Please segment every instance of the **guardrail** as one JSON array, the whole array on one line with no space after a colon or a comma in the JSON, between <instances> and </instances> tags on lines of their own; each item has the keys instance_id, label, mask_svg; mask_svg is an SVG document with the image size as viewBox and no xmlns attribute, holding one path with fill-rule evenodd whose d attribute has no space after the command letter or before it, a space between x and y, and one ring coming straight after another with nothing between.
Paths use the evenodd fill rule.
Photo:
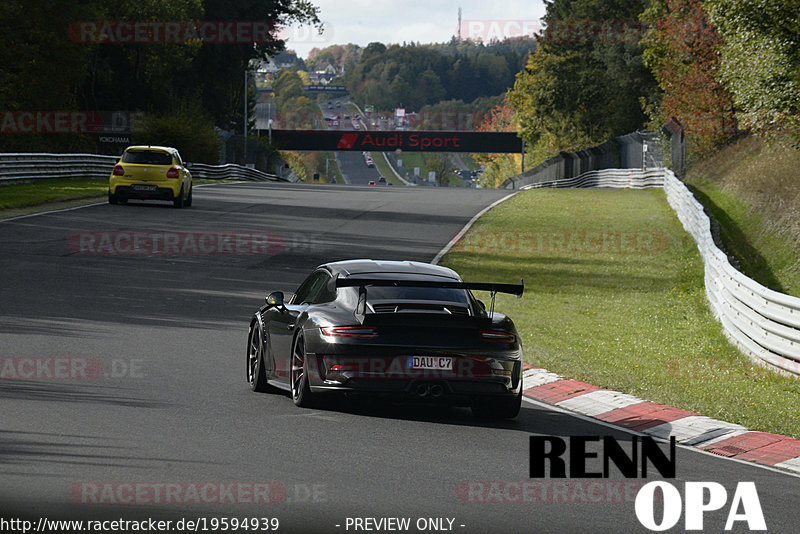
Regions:
<instances>
[{"instance_id":1,"label":"guardrail","mask_svg":"<svg viewBox=\"0 0 800 534\"><path fill-rule=\"evenodd\" d=\"M507 178L499 187L507 189L520 189L531 184L574 178L590 171L622 168L639 170L644 169L654 169L663 167L662 138L656 131L643 130L617 137L600 145L578 151L563 152L518 175Z\"/></svg>"},{"instance_id":2,"label":"guardrail","mask_svg":"<svg viewBox=\"0 0 800 534\"><path fill-rule=\"evenodd\" d=\"M290 180L252 168L235 164L213 165L194 163L189 163L188 167L194 179L231 179L253 181L290 181Z\"/></svg>"},{"instance_id":3,"label":"guardrail","mask_svg":"<svg viewBox=\"0 0 800 534\"><path fill-rule=\"evenodd\" d=\"M684 228L694 238L704 262L706 294L714 314L721 323L725 334L743 353L759 364L774 368L785 374L800 375L800 298L770 290L737 270L730 262L725 252L715 244L711 231L711 220L700 203L686 186L668 169L641 171L629 169L613 169L588 172L575 178L548 181L529 185L524 188L555 187L600 187L625 188L663 187L670 205L676 213Z\"/></svg>"},{"instance_id":4,"label":"guardrail","mask_svg":"<svg viewBox=\"0 0 800 534\"><path fill-rule=\"evenodd\" d=\"M659 168L647 171L643 171L631 169L617 169L595 170L587 172L575 177L556 180L551 180L534 183L521 187L521 189L526 189L547 187L564 188L588 188L592 187L613 188L630 188L637 189L655 187L663 187L664 181L664 170Z\"/></svg>"},{"instance_id":5,"label":"guardrail","mask_svg":"<svg viewBox=\"0 0 800 534\"><path fill-rule=\"evenodd\" d=\"M17 153L0 154L0 182L28 181L42 179L92 178L101 179L108 178L115 163L119 160L118 156L86 154ZM191 163L187 165L195 179L230 179L256 181L289 181L275 175L234 164L212 165L197 163Z\"/></svg>"},{"instance_id":6,"label":"guardrail","mask_svg":"<svg viewBox=\"0 0 800 534\"><path fill-rule=\"evenodd\" d=\"M119 158L114 156L85 154L18 153L0 154L0 181L6 182L61 178L108 178L113 167Z\"/></svg>"}]
</instances>

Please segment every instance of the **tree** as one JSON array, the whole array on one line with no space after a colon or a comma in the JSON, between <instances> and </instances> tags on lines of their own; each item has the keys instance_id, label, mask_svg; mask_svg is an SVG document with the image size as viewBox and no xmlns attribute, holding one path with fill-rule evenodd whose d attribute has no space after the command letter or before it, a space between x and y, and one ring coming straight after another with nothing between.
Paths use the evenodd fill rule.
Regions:
<instances>
[{"instance_id":1,"label":"tree","mask_svg":"<svg viewBox=\"0 0 800 534\"><path fill-rule=\"evenodd\" d=\"M655 79L642 62L641 29L637 21L647 1L554 0L548 3L545 17L546 29L539 37L539 47L529 57L525 68L518 74L511 96L511 102L518 115L523 136L530 146L542 148L556 140L550 154L540 149L541 157L553 156L557 151L583 148L642 127L647 120L639 101L657 90Z\"/></svg>"},{"instance_id":2,"label":"tree","mask_svg":"<svg viewBox=\"0 0 800 534\"><path fill-rule=\"evenodd\" d=\"M709 17L717 27L724 41L721 50L720 78L731 93L742 125L757 132L788 130L800 147L800 15L800 0L785 0L778 2L762 0L708 0Z\"/></svg>"},{"instance_id":3,"label":"tree","mask_svg":"<svg viewBox=\"0 0 800 534\"><path fill-rule=\"evenodd\" d=\"M472 155L475 161L485 166L484 171L481 175L479 180L482 187L495 188L506 178L518 173L521 165L521 155L513 154L501 154L481 153ZM510 95L506 94L502 102L493 108L485 115L483 120L477 129L481 131L494 132L515 131L519 129L516 112L510 101Z\"/></svg>"},{"instance_id":4,"label":"tree","mask_svg":"<svg viewBox=\"0 0 800 534\"><path fill-rule=\"evenodd\" d=\"M644 41L645 47L644 56L646 65L651 69L663 92L654 118L663 123L673 116L679 119L685 128L692 152L702 154L728 139L736 130L731 95L716 77L720 63L719 49L722 45L722 40L715 27L709 21L701 0L656 0L642 17L652 25L652 30Z\"/></svg>"},{"instance_id":5,"label":"tree","mask_svg":"<svg viewBox=\"0 0 800 534\"><path fill-rule=\"evenodd\" d=\"M7 0L0 3L0 29L4 42L0 52L0 106L3 111L75 110L79 107L78 89L86 76L91 47L69 39L69 26L72 21L97 18L98 3L82 3L69 0ZM22 134L18 135L3 135L0 150L7 151L86 150L90 140L70 135Z\"/></svg>"},{"instance_id":6,"label":"tree","mask_svg":"<svg viewBox=\"0 0 800 534\"><path fill-rule=\"evenodd\" d=\"M198 110L214 124L226 129L233 125L241 128L244 114L242 87L244 71L250 60L276 53L285 46L277 33L281 24L300 22L319 24L317 9L307 0L145 0L137 2L122 0L84 0L80 2L65 0L6 0L0 4L0 32L4 34L5 46L0 49L0 97L6 110L68 110L145 112L155 117L171 117L176 109ZM178 22L185 25L196 20L219 21L275 21L264 43L217 44L194 39L177 43L127 43L113 42L89 39L80 30L76 38L73 26L81 21L112 27L117 22ZM3 141L4 148L43 150L47 148L75 150L87 144L86 138L70 135L50 136L45 139L29 135Z\"/></svg>"}]
</instances>

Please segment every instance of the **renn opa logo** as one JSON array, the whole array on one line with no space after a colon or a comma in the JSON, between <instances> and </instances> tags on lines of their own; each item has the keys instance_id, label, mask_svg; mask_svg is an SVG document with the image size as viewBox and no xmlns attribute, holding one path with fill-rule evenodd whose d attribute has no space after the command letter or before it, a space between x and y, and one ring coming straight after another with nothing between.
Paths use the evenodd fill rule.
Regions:
<instances>
[{"instance_id":1,"label":"renn opa logo","mask_svg":"<svg viewBox=\"0 0 800 534\"><path fill-rule=\"evenodd\" d=\"M646 478L650 466L664 478L671 479L676 477L675 437L670 437L669 454L662 451L655 439L648 436L632 436L630 455L615 437L607 436L572 436L568 439L552 436L530 436L530 478L609 478L612 463L624 478ZM635 512L638 521L651 531L664 531L675 527L683 515L685 519L685 531L702 531L705 513L722 510L728 502L728 492L722 484L715 482L684 482L683 487L683 498L679 489L671 483L657 480L649 482L640 489L635 500ZM724 531L730 531L737 522L745 523L748 529L759 531L767 530L755 483L751 482L738 482L730 502ZM664 503L659 518L656 512L656 503Z\"/></svg>"}]
</instances>

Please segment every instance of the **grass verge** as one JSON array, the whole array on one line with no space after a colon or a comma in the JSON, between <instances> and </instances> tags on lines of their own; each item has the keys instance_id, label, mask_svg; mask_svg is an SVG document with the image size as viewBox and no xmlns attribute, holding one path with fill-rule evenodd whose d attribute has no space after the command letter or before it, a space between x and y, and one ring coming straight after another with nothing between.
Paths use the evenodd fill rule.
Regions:
<instances>
[{"instance_id":1,"label":"grass verge","mask_svg":"<svg viewBox=\"0 0 800 534\"><path fill-rule=\"evenodd\" d=\"M800 197L797 170L800 166L800 151L783 145L776 141L769 143L753 137L746 137L722 149L716 154L692 167L686 177L686 183L719 223L721 238L727 251L738 259L745 274L773 290L800 297Z\"/></svg>"},{"instance_id":2,"label":"grass verge","mask_svg":"<svg viewBox=\"0 0 800 534\"><path fill-rule=\"evenodd\" d=\"M108 178L103 179L49 179L23 183L15 183L0 185L0 210L16 209L48 203L100 197L108 193Z\"/></svg>"},{"instance_id":3,"label":"grass verge","mask_svg":"<svg viewBox=\"0 0 800 534\"><path fill-rule=\"evenodd\" d=\"M0 219L33 213L47 209L60 209L74 207L91 202L106 200L108 189L108 179L84 179L48 179L29 182L5 184L0 185ZM224 180L194 180L195 185L226 182Z\"/></svg>"},{"instance_id":4,"label":"grass verge","mask_svg":"<svg viewBox=\"0 0 800 534\"><path fill-rule=\"evenodd\" d=\"M684 232L660 189L640 190L535 190L521 193L482 216L462 240L444 258L443 264L457 270L467 281L513 282L525 278L527 291L522 299L499 295L496 309L512 316L522 336L526 361L565 376L756 429L800 438L800 415L795 408L800 389L800 380L783 377L755 365L729 343L707 305L703 282L703 264L692 238Z\"/></svg>"},{"instance_id":5,"label":"grass verge","mask_svg":"<svg viewBox=\"0 0 800 534\"><path fill-rule=\"evenodd\" d=\"M381 176L382 176L390 183L394 185L406 185L400 181L392 170L389 164L381 152L374 152L372 155L377 169Z\"/></svg>"}]
</instances>

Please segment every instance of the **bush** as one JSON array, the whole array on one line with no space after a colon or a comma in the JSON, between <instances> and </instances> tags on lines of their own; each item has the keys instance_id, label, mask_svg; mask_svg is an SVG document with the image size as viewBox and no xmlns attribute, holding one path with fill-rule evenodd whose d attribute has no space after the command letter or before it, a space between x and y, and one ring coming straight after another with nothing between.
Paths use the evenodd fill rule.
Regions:
<instances>
[{"instance_id":1,"label":"bush","mask_svg":"<svg viewBox=\"0 0 800 534\"><path fill-rule=\"evenodd\" d=\"M218 164L221 142L214 128L213 120L200 111L183 108L163 115L152 116L144 120L140 128L135 129L132 138L133 144L144 145L154 145L169 146L178 149L184 161L212 164Z\"/></svg>"}]
</instances>

